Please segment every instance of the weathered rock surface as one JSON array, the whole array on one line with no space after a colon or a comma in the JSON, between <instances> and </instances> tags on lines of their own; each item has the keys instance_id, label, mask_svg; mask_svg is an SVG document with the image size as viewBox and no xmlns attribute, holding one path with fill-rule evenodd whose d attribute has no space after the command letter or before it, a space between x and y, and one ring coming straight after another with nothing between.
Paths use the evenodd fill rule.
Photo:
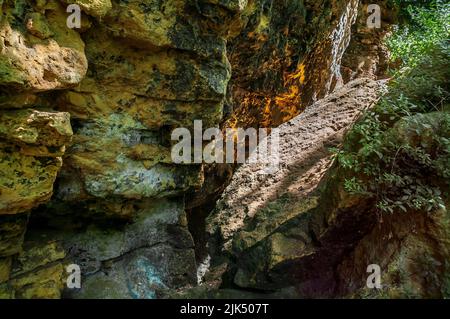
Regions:
<instances>
[{"instance_id":1,"label":"weathered rock surface","mask_svg":"<svg viewBox=\"0 0 450 319\"><path fill-rule=\"evenodd\" d=\"M131 273L135 266L143 271L153 271L164 286L195 284L195 261L192 248L193 243L185 227L172 225L184 214L182 200L177 200L177 209L158 204L155 198L180 195L189 189L200 187L203 179L201 166L172 164L170 133L174 127L191 127L195 119L203 120L206 127L218 125L221 120L224 101L231 72L226 53L226 38L240 31L241 15L248 3L229 1L216 2L202 1L196 6L190 1L76 1L21 1L1 1L0 107L1 165L0 215L7 214L13 216L1 216L0 233L1 281L8 281L8 293L20 298L37 297L59 297L61 288L59 278L63 269L60 263L53 268L53 260L48 267L36 266L20 274L11 270L10 256L20 253L30 210L50 200L55 185L55 199L47 206L39 208L35 213L39 221L44 217L49 225L61 227L69 220L84 219L89 226L93 219L104 221L120 219L132 222L146 204L150 213L157 209L164 218L138 220L133 224L141 230L121 230L106 238L94 232L77 229L80 237L97 237L110 245L110 256L96 255L99 250L89 251L88 245L96 246L94 238L85 241L87 253L99 259L96 265L107 259L117 259L117 280L123 283L134 276L136 286L148 273ZM68 4L79 5L83 13L81 29L69 29L65 22L69 14L66 10ZM111 242L123 235L144 237L148 231L154 237L119 248ZM39 274L43 268L53 276L51 289L23 291L21 287L39 287L45 278ZM154 297L154 293L136 288L136 293L125 292L131 297ZM122 264L137 263L128 273L121 273ZM25 245L38 246L43 239L36 241L27 239ZM166 227L171 235L172 240L164 239ZM221 25L224 21L234 24L233 28ZM53 239L69 244L55 235ZM95 282L94 276L87 282ZM29 231L28 238L35 236Z\"/></svg>"},{"instance_id":2,"label":"weathered rock surface","mask_svg":"<svg viewBox=\"0 0 450 319\"><path fill-rule=\"evenodd\" d=\"M448 298L450 289L448 261L450 257L449 246L450 236L448 186L442 176L432 175L433 182L437 183L443 195L444 201L440 207L429 211L409 209L405 212L378 217L377 226L369 230L357 244L354 250L343 259L337 269L340 293L349 294L355 297L378 298ZM443 112L433 112L425 114L418 114L406 117L398 122L386 134L386 140L420 149L432 155L435 150L432 136L438 136L442 139L449 139L450 131L445 123L450 121L450 114ZM377 264L384 269L382 273L382 289L373 291L362 285L362 278L367 277L364 268L370 264ZM374 214L373 207L366 212ZM442 157L448 164L448 157Z\"/></svg>"},{"instance_id":3,"label":"weathered rock surface","mask_svg":"<svg viewBox=\"0 0 450 319\"><path fill-rule=\"evenodd\" d=\"M28 220L28 214L22 214L16 215L4 215L0 216L0 259L4 258L8 259L9 257L18 253L21 251L21 247L23 242L27 224ZM4 264L3 268L4 267L7 265L6 260L3 260ZM8 270L4 268L4 273Z\"/></svg>"},{"instance_id":4,"label":"weathered rock surface","mask_svg":"<svg viewBox=\"0 0 450 319\"><path fill-rule=\"evenodd\" d=\"M389 53L384 41L391 30L391 26L396 20L397 10L390 1L378 1L377 5L379 5L383 13L381 16L381 28L369 28L367 21L367 14L369 7L373 2L369 0L361 0L359 6L357 19L355 23L352 27L352 37L349 45L342 59L342 76L344 83L356 78L363 77L367 77L375 79L385 78L389 64Z\"/></svg>"},{"instance_id":5,"label":"weathered rock surface","mask_svg":"<svg viewBox=\"0 0 450 319\"><path fill-rule=\"evenodd\" d=\"M274 2L268 1L254 2L248 6L254 6L254 12L250 15L248 24L239 36L231 40L229 46L229 54L233 72L230 88L230 94L235 103L235 108L226 126L233 127L275 127L295 117L307 106L331 92L340 80L340 66L342 57L350 41L351 27L356 19L359 1L284 1Z\"/></svg>"},{"instance_id":6,"label":"weathered rock surface","mask_svg":"<svg viewBox=\"0 0 450 319\"><path fill-rule=\"evenodd\" d=\"M283 288L294 282L302 285L303 275L318 276L309 278L311 287L305 287L305 294L314 294L309 289L314 286L322 286L334 289L326 281L331 274L326 270L326 264L317 256L322 256L323 252L318 245L319 238L314 234L311 220L318 217L314 212L318 209L320 196L320 186L327 170L333 161L329 148L336 146L341 142L344 134L364 110L375 104L380 94L381 84L368 79L361 79L350 83L324 99L308 107L302 114L279 127L280 133L280 166L275 174L264 174L265 167L261 164L245 164L237 170L230 184L225 190L208 222L208 231L211 237L210 246L213 259L218 267L223 262L228 263L228 272L235 278L231 280L240 287L267 290ZM339 206L330 206L323 210L338 210ZM314 264L314 259L323 265ZM315 272L312 267L319 267Z\"/></svg>"},{"instance_id":7,"label":"weathered rock surface","mask_svg":"<svg viewBox=\"0 0 450 319\"><path fill-rule=\"evenodd\" d=\"M261 167L242 166L226 192L216 213L210 219L209 229L214 238L214 253L225 258L227 270L218 258L208 278L219 284L225 271L225 279L243 288L282 289L294 278L303 285L282 291L283 296L302 296L326 295L340 287L332 278L330 269L360 235L342 236L341 229L330 231L325 222L338 224L345 221L345 215L338 214L340 198L326 201L331 215L318 214L323 220L312 219L313 211L319 209L320 193L316 187L332 162L327 148L336 144L361 111L377 100L379 83L367 80L355 81L317 104L310 105L353 77L375 73L340 74L341 60L354 71L354 59L344 54L349 44L353 23L363 21L364 10L357 0L298 1L246 0L70 0L50 1L0 0L0 298L153 298L171 296L176 289L197 285L194 241L188 229L185 202L189 203L190 217L197 213L196 206L211 203L225 186L232 169L228 166L182 165L173 163L171 157L171 131L178 127L192 128L193 120L203 120L203 127L274 127L293 119L282 127L283 152L279 175L253 177ZM66 287L66 266L73 263L81 265L83 288L73 290ZM79 5L82 11L81 28L68 29L66 7L71 4ZM330 260L322 266L325 279L310 277L311 270L328 255ZM220 296L242 296L242 291L220 290L211 293ZM350 45L352 55L364 43L358 39ZM293 278L280 276L303 265ZM341 266L355 278L359 270L345 266ZM318 242L329 245L321 250ZM373 64L363 67L372 70Z\"/></svg>"},{"instance_id":8,"label":"weathered rock surface","mask_svg":"<svg viewBox=\"0 0 450 319\"><path fill-rule=\"evenodd\" d=\"M26 211L48 200L52 194L54 182L62 163L61 157L65 151L65 147L71 140L72 132L68 113L50 111L48 112L28 109L16 111L5 111L0 114L0 136L3 140L0 144L0 164L1 170L0 187L0 214L14 214Z\"/></svg>"},{"instance_id":9,"label":"weathered rock surface","mask_svg":"<svg viewBox=\"0 0 450 319\"><path fill-rule=\"evenodd\" d=\"M343 83L340 69L341 61L351 38L352 25L357 19L359 1L307 1L299 3L298 1L250 1L247 8L242 14L242 20L248 21L241 33L229 39L227 46L228 55L232 68L232 73L225 108L226 120L223 126L232 128L243 127L275 127L290 120L302 112L305 108L318 99L322 98ZM235 168L231 165L204 165L205 180L200 191L195 192L187 206L192 209L192 214L207 215L211 208L211 202L217 200L230 180ZM367 15L360 9L361 20Z\"/></svg>"},{"instance_id":10,"label":"weathered rock surface","mask_svg":"<svg viewBox=\"0 0 450 319\"><path fill-rule=\"evenodd\" d=\"M281 168L273 177L258 174L263 168L248 163L238 169L209 220L210 248L212 259L212 269L208 283L203 286L204 292L188 292L187 295L214 296L218 288L240 287L244 289L254 289L280 297L291 290L291 297L311 298L326 297L391 298L445 298L448 294L448 263L449 221L448 204L433 212L411 211L383 216L377 211L375 196L354 195L344 189L344 181L349 173L342 168L330 167L331 158L327 148L340 142L348 122L359 112L351 107L363 109L375 103L378 96L375 92L379 86L370 80L359 80L348 84L305 110L300 116L281 126ZM386 133L386 138L395 139L399 145L425 145L432 149L429 139L431 129L447 138L450 132L443 130L440 124L441 112L407 117ZM374 264L382 267L382 290L367 289L367 267ZM320 122L326 120L327 112L340 107L343 109L328 117L334 121L333 125L321 126ZM442 184L442 193L448 192L448 187ZM311 133L307 138L298 138ZM315 131L315 125L321 129Z\"/></svg>"},{"instance_id":11,"label":"weathered rock surface","mask_svg":"<svg viewBox=\"0 0 450 319\"><path fill-rule=\"evenodd\" d=\"M264 174L265 164L247 164L242 166L236 171L232 181L225 191L217 206L217 214L213 214L209 222L210 231L214 237L220 238L221 245L226 249L231 249L231 240L237 230L241 229L246 219L257 217L257 212L274 200L285 194L308 195L316 188L323 174L330 165L331 161L331 155L328 149L339 144L344 134L361 113L375 103L380 94L380 84L366 79L362 79L351 83L323 100L307 108L302 114L277 128L280 130L280 164L276 174ZM265 237L274 230L265 228L263 220L254 223L258 227L252 235ZM292 217L283 209L278 212L280 220L276 222L271 220L271 227L277 227ZM247 249L260 240L248 233L246 240L241 243L248 246L240 249ZM309 204L305 202L305 211L317 204L313 199ZM297 207L295 214L302 210ZM278 220L276 215L270 217ZM269 207L267 213L271 213Z\"/></svg>"},{"instance_id":12,"label":"weathered rock surface","mask_svg":"<svg viewBox=\"0 0 450 319\"><path fill-rule=\"evenodd\" d=\"M4 86L14 87L17 91L40 92L50 90L67 88L78 84L86 74L87 68L87 62L84 52L84 44L79 34L75 31L67 28L64 8L58 1L52 1L37 9L46 13L36 12L27 14L31 8L30 2L20 0L13 3L10 8L8 2L0 24L1 51L0 60L0 83ZM22 32L23 28L27 32Z\"/></svg>"},{"instance_id":13,"label":"weathered rock surface","mask_svg":"<svg viewBox=\"0 0 450 319\"><path fill-rule=\"evenodd\" d=\"M12 256L21 252L23 242L29 216L27 211L49 200L53 193L53 186L62 163L61 156L65 153L65 148L70 142L72 135L69 114L63 112L45 111L29 109L21 110L5 110L0 115L0 172L0 282L8 281L10 275ZM31 297L25 293L24 297Z\"/></svg>"},{"instance_id":14,"label":"weathered rock surface","mask_svg":"<svg viewBox=\"0 0 450 319\"><path fill-rule=\"evenodd\" d=\"M32 227L28 232L26 242L11 267L10 260L2 258L2 282L9 278L7 282L0 286L0 293L5 294L9 292L14 298L59 298L63 296L70 298L154 298L162 295L171 288L196 284L196 268L192 237L188 232L184 206L181 200L160 200L151 202L144 202L137 205L134 219L126 225L121 224L111 225L92 225L83 230L78 227L62 229L42 226L38 229ZM82 289L67 289L66 280L69 274L65 267L74 264L80 266L82 277ZM7 265L10 270L9 277L6 277Z\"/></svg>"},{"instance_id":15,"label":"weathered rock surface","mask_svg":"<svg viewBox=\"0 0 450 319\"><path fill-rule=\"evenodd\" d=\"M105 16L111 9L112 8L112 4L110 0L63 0L64 3L69 4L75 4L80 6L80 8L88 14L94 17L100 18Z\"/></svg>"}]
</instances>

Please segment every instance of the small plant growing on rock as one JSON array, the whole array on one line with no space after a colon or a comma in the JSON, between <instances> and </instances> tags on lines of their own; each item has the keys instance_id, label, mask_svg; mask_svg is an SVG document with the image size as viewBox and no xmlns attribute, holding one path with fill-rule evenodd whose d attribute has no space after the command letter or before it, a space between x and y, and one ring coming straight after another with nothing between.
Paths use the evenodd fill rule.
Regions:
<instances>
[{"instance_id":1,"label":"small plant growing on rock","mask_svg":"<svg viewBox=\"0 0 450 319\"><path fill-rule=\"evenodd\" d=\"M404 67L396 73L387 93L374 108L366 113L348 134L342 150L336 151L336 156L339 166L350 173L350 177L345 180L344 187L347 192L375 198L377 210L390 213L413 210L430 212L440 208L444 208L449 196L450 182L450 117L449 108L450 48L447 42L448 28L449 6L436 1L433 8L438 10L434 13L429 9L407 9L412 21L410 29L398 31L390 38L389 42L394 58L401 58Z\"/></svg>"}]
</instances>

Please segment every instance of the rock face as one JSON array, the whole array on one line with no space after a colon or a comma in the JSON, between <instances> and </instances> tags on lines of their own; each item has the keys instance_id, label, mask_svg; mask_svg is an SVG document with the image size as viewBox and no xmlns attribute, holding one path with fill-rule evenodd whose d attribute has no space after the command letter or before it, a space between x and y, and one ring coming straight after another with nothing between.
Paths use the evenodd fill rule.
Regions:
<instances>
[{"instance_id":1,"label":"rock face","mask_svg":"<svg viewBox=\"0 0 450 319\"><path fill-rule=\"evenodd\" d=\"M380 94L380 84L368 79L362 79L351 83L318 103L310 106L299 116L277 128L280 130L280 162L277 174L264 174L265 164L247 164L240 167L233 176L233 180L224 192L216 208L217 213L210 217L209 225L212 236L220 239L220 244L225 250L232 251L231 240L237 230L241 229L245 220L253 218L258 211L276 198L291 195L309 194L313 192L331 162L331 155L328 149L339 144L342 140L345 132L363 111L375 103ZM253 223L262 229L256 229L250 233L243 232L238 250L242 251L254 245L259 240L253 236L264 236L273 231L266 227L262 221ZM271 220L271 227L277 227L291 217L283 210L279 210L281 220L275 223ZM303 207L307 210L317 201L312 200ZM272 213L269 207L267 213ZM270 217L277 219L276 215Z\"/></svg>"},{"instance_id":2,"label":"rock face","mask_svg":"<svg viewBox=\"0 0 450 319\"><path fill-rule=\"evenodd\" d=\"M227 124L232 127L275 127L291 119L300 113L304 108L332 91L341 78L340 71L341 60L350 40L352 24L355 22L358 10L358 1L277 1L263 1L259 3L254 2L255 12L250 16L248 24L239 36L229 42L229 54L233 72L230 88L230 93L235 102L235 109Z\"/></svg>"},{"instance_id":3,"label":"rock face","mask_svg":"<svg viewBox=\"0 0 450 319\"><path fill-rule=\"evenodd\" d=\"M70 124L70 118L69 113L49 111L49 112L27 109L25 110L8 110L1 113L0 118L2 125L0 133L2 137L0 168L2 172L0 202L0 215L7 214L11 215L28 210L46 201L51 197L54 183L62 162L61 157L65 151L65 146L71 141L72 131Z\"/></svg>"},{"instance_id":4,"label":"rock face","mask_svg":"<svg viewBox=\"0 0 450 319\"><path fill-rule=\"evenodd\" d=\"M56 197L63 201L74 201L94 199L100 202L112 196L122 201L181 194L189 188L199 186L202 180L200 167L172 165L170 155L170 134L173 127L191 127L194 119L201 119L210 126L220 122L230 69L225 53L225 40L215 31L199 33L203 21L190 16L186 1L152 2L132 1L125 3L117 1L102 19L103 23L97 23L84 34L87 55L90 65L89 73L76 88L64 92L57 97L59 109L71 112L75 125L75 137L61 173L61 181Z\"/></svg>"},{"instance_id":5,"label":"rock face","mask_svg":"<svg viewBox=\"0 0 450 319\"><path fill-rule=\"evenodd\" d=\"M354 250L343 259L337 268L340 293L353 295L357 297L382 298L448 298L450 289L448 260L450 255L448 250L449 236L449 203L448 196L444 195L442 204L433 209L408 209L405 214L388 214L380 219L376 218L376 227L370 228L356 246ZM450 114L443 112L434 112L409 116L399 121L386 133L387 142L401 141L401 145L411 146L417 149L421 148L430 154L435 152L441 156L448 153L449 149L441 153L433 145L431 136L438 136L442 140L450 138ZM382 275L383 289L376 291L360 286L361 279L367 274L363 272L363 264L369 261L379 265L385 269ZM431 170L426 173L434 181L440 184L441 193L445 195L449 188L445 181L446 177L437 175ZM366 214L376 215L373 207L366 210ZM444 162L449 162L448 156L444 155ZM399 165L404 165L403 161L399 161ZM364 200L370 202L372 198ZM341 169L335 173L340 174Z\"/></svg>"},{"instance_id":6,"label":"rock face","mask_svg":"<svg viewBox=\"0 0 450 319\"><path fill-rule=\"evenodd\" d=\"M287 1L252 1L243 15L248 22L239 35L230 39L227 44L228 56L233 70L225 105L226 117L223 127L232 128L247 128L276 127L294 118L313 102L325 96L343 83L340 69L341 61L351 38L352 25L357 19L359 1ZM205 179L201 191L196 192L188 203L188 207L194 207L198 214L204 211L209 214L211 198L216 200L229 182L234 168L229 165L204 165Z\"/></svg>"},{"instance_id":7,"label":"rock face","mask_svg":"<svg viewBox=\"0 0 450 319\"><path fill-rule=\"evenodd\" d=\"M159 297L170 288L174 288L188 284L195 285L197 281L196 275L195 258L192 238L186 227L186 218L183 205L181 200L161 200L144 203L135 211L135 217L131 223L112 228L108 227L91 226L83 232L74 232L66 231L57 233L53 236L64 243L64 247L68 254L68 259L81 266L87 277L84 282L81 290L67 290L66 297L75 298L137 298L142 299Z\"/></svg>"},{"instance_id":8,"label":"rock face","mask_svg":"<svg viewBox=\"0 0 450 319\"><path fill-rule=\"evenodd\" d=\"M280 166L276 174L270 175L261 174L265 168L261 165L245 164L239 168L218 203L215 211L208 219L208 229L212 239L210 246L217 267L224 267L223 262L227 263L228 275L232 275L232 282L240 287L264 290L272 290L288 287L294 282L303 297L331 296L334 288L330 282L333 278L332 264L342 256L347 238L339 238L340 243L327 243L337 238L328 234L325 219L330 223L341 207L332 205L340 202L324 201L321 197L321 186L326 178L326 172L332 162L332 155L328 149L340 143L345 133L363 111L376 103L379 96L381 87L380 83L367 79L360 79L343 87L324 99L310 106L299 116L279 127L280 133ZM336 196L342 196L338 189L332 189ZM346 230L351 237L351 227ZM325 287L331 291L322 291Z\"/></svg>"},{"instance_id":9,"label":"rock face","mask_svg":"<svg viewBox=\"0 0 450 319\"><path fill-rule=\"evenodd\" d=\"M9 7L9 2L5 3L4 13L2 17L2 25L0 33L2 40L1 46L2 50L1 64L1 80L2 86L12 86L20 91L35 92L42 92L50 90L67 88L77 84L83 79L87 70L87 62L84 52L84 44L77 32L66 27L65 9L57 2L36 6L37 12L30 12L30 4L25 1L16 1ZM45 16L41 11L48 11Z\"/></svg>"},{"instance_id":10,"label":"rock face","mask_svg":"<svg viewBox=\"0 0 450 319\"><path fill-rule=\"evenodd\" d=\"M246 7L245 3L230 1L220 4L200 0L198 8L188 0L165 1L1 1L1 48L0 63L1 107L0 124L1 146L0 233L1 282L7 282L2 289L5 295L21 298L38 297L60 297L65 264L72 262L81 264L86 257L94 260L88 265L83 265L82 274L87 277L86 286L78 295L96 297L118 296L118 287L97 295L92 290L101 286L105 262L115 275L110 284L123 287L122 297L143 298L156 297L156 290L196 283L192 239L188 233L182 198L171 199L168 205L162 198L180 196L189 189L199 187L203 180L201 167L172 164L170 134L174 127L191 127L194 119L203 120L206 127L218 125L222 118L222 110L231 72L226 53L226 40L230 33L221 23L232 23L239 30L240 14ZM43 256L43 264L20 266L22 256L56 241L63 247L64 255L54 259ZM39 237L43 225L29 228L23 252L22 244L30 210L50 200L54 192L52 202L32 213L37 225L42 221L56 228L53 235L43 239ZM71 18L67 5L82 9L80 28L70 28L66 22ZM116 222L119 229L107 235L96 229L92 219L100 223ZM40 289L49 274L52 278L47 290ZM79 219L85 220L67 228L67 221ZM151 281L144 288L142 281L146 278Z\"/></svg>"},{"instance_id":11,"label":"rock face","mask_svg":"<svg viewBox=\"0 0 450 319\"><path fill-rule=\"evenodd\" d=\"M361 79L349 83L324 99L310 106L298 117L280 126L280 169L273 175L262 175L263 165L247 163L238 169L207 221L207 229L210 234L209 251L211 258L211 270L206 284L192 291L185 292L184 297L219 297L229 289L244 296L249 289L260 292L259 296L313 298L351 297L356 298L444 298L448 295L449 223L448 202L437 210L428 213L420 210L381 216L376 207L375 197L351 194L344 187L348 171L334 164L329 149L342 141L343 134L362 110L375 104L379 96L380 82ZM401 121L387 133L387 137L401 141L400 145L427 145L432 148L431 143L422 144L430 135L417 133L422 127L448 138L450 131L443 129L439 122L445 114L437 112L409 117ZM383 269L381 278L382 290L367 288L368 265L376 264ZM441 186L444 193L447 186ZM329 120L329 124L321 125Z\"/></svg>"},{"instance_id":12,"label":"rock face","mask_svg":"<svg viewBox=\"0 0 450 319\"><path fill-rule=\"evenodd\" d=\"M344 55L348 45L356 56L364 42L358 38L350 43L354 23L361 27L365 10L358 0L288 1L258 0L58 0L0 0L0 298L154 298L170 296L179 288L196 286L196 247L191 233L198 205L211 204L226 184L232 166L185 165L173 163L171 156L171 132L178 127L192 129L194 120L203 120L203 127L282 127L285 151L279 177L274 178L252 177L258 168L243 166L224 195L219 207L209 220L209 230L213 238L214 270L242 288L285 288L288 278L278 278L282 272L303 267L294 277L303 285L295 287L296 294L314 296L332 293L321 288L329 284L333 274L327 266L334 266L354 237L335 242L323 220L340 222L344 215L332 213L323 215L313 223L312 212L319 207L318 183L331 162L327 147L335 145L363 109L368 107L377 99L379 82L360 80L338 89L343 83L360 74L371 76L375 73L341 74L342 60L349 71L355 71L354 60ZM334 252L324 267L325 279L310 278L308 270L330 252L319 248L318 241L328 243ZM74 264L81 267L82 285L80 289L68 289L66 267ZM78 12L67 10L68 6L81 9L80 28L70 28L66 21ZM350 267L353 256L347 255L340 273L350 272L355 279L359 270ZM306 137L293 146L292 135ZM341 285L333 281L332 290L337 291ZM186 204L191 218L187 221ZM339 92L326 97L337 88ZM246 198L244 192L254 193ZM272 186L276 191L266 192Z\"/></svg>"},{"instance_id":13,"label":"rock face","mask_svg":"<svg viewBox=\"0 0 450 319\"><path fill-rule=\"evenodd\" d=\"M341 71L344 82L347 82L356 78L362 77L379 78L386 77L389 61L389 53L383 41L391 30L387 26L394 24L398 10L388 1L377 1L383 13L380 17L381 21L381 28L370 28L367 23L367 13L372 2L368 0L360 1L357 19L353 25L351 32L352 36L351 41L343 57Z\"/></svg>"}]
</instances>

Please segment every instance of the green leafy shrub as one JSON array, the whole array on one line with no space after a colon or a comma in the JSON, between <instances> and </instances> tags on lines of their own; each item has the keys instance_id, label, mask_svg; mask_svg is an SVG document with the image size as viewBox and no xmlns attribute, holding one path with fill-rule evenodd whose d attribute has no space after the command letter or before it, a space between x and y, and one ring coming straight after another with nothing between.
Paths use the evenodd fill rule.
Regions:
<instances>
[{"instance_id":1,"label":"green leafy shrub","mask_svg":"<svg viewBox=\"0 0 450 319\"><path fill-rule=\"evenodd\" d=\"M394 34L388 39L388 45L391 51L393 60L400 60L405 64L413 67L417 65L424 55L428 54L429 50L433 49L436 43L444 41L448 41L450 29L450 4L446 1L437 0L431 1L393 0L401 9L401 17L407 22L394 30Z\"/></svg>"},{"instance_id":2,"label":"green leafy shrub","mask_svg":"<svg viewBox=\"0 0 450 319\"><path fill-rule=\"evenodd\" d=\"M373 109L367 112L354 126L347 136L342 149L337 152L337 160L339 165L353 176L345 180L344 187L347 192L376 198L378 209L383 212L390 212L414 210L429 211L445 207L445 199L449 197L450 181L450 115L448 111L450 91L450 54L449 45L444 42L437 42L427 49L427 54L413 68L409 65L399 73L390 84L388 92Z\"/></svg>"}]
</instances>

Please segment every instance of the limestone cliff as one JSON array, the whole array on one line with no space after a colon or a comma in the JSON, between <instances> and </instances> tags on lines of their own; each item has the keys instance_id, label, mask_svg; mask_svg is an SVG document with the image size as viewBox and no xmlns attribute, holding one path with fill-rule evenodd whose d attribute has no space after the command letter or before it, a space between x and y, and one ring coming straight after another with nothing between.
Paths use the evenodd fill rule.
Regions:
<instances>
[{"instance_id":1,"label":"limestone cliff","mask_svg":"<svg viewBox=\"0 0 450 319\"><path fill-rule=\"evenodd\" d=\"M214 293L231 283L243 289L286 290L285 282L293 278L306 284L286 293L291 296L314 296L331 295L343 287L352 286L351 290L340 293L355 293L361 287L343 284L346 279L361 276L354 260L365 254L364 241L357 243L355 237L336 240L342 233L338 225L345 214L323 210L313 218L315 208L330 204L315 192L331 162L327 147L338 143L363 110L371 106L379 98L381 83L374 81L383 76L386 63L385 51L380 42L387 32L389 18L378 31L363 29L368 1L348 0L145 0L0 0L0 298L156 298L174 296L179 292L196 293L198 265L205 253L205 217L227 184L231 182L208 221L209 249L215 254L208 284ZM240 176L253 174L244 164L231 181L234 165L175 164L171 156L171 133L176 128L193 129L194 120L202 120L204 128L281 127L287 132L283 142L285 163L279 175L270 181L255 180L241 185ZM69 289L66 284L66 265L79 264L82 275L82 289ZM330 250L334 252L317 277L311 277L314 256L321 260ZM284 207L282 213L269 211L247 224L268 201ZM70 4L81 9L80 26L73 28L66 23L74 12L67 9ZM369 218L349 226L356 232L374 222ZM339 281L325 266L341 268ZM383 231L364 232L366 238L383 236ZM305 134L299 144L291 144L292 135ZM283 271L295 272L295 277L278 278ZM276 185L275 194L263 193L264 188ZM253 254L265 256L254 265ZM301 196L295 203L284 196ZM238 258L243 250L247 258ZM367 48L368 37L374 40ZM296 189L298 183L307 187Z\"/></svg>"},{"instance_id":2,"label":"limestone cliff","mask_svg":"<svg viewBox=\"0 0 450 319\"><path fill-rule=\"evenodd\" d=\"M299 104L300 93L320 97L330 91L338 74L338 65L349 39L350 27L355 18L357 1L302 2L177 0L163 1L7 1L1 1L1 50L0 61L1 119L1 141L0 244L2 292L17 297L60 297L64 273L62 265L73 262L81 264L88 283L80 295L97 296L91 291L103 286L132 285L150 273L153 281L145 291L124 288L122 297L150 297L159 289L195 284L195 263L192 238L187 230L183 194L201 187L204 180L202 167L198 165L173 165L170 156L170 132L177 127L191 127L194 120L201 119L206 127L215 126L226 120L238 119L246 124L277 125L297 114L312 97ZM81 28L68 28L66 21L70 13L65 10L69 4L78 4L82 10ZM326 63L309 61L308 55L320 56ZM22 247L30 212L31 216L25 243ZM154 257L158 250L164 254L159 258ZM115 273L106 279L102 273ZM241 117L242 111L254 113ZM49 288L41 289L44 280ZM287 11L292 18L283 19ZM319 64L322 71L313 72ZM102 229L107 233L96 235Z\"/></svg>"}]
</instances>

